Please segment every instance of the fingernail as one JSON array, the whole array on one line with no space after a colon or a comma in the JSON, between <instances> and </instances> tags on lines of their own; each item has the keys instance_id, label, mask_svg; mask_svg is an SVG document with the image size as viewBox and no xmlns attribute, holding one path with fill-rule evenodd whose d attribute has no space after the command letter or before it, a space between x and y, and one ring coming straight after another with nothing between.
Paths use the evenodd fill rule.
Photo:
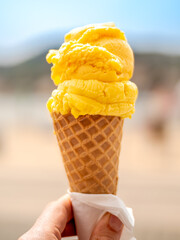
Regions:
<instances>
[{"instance_id":1,"label":"fingernail","mask_svg":"<svg viewBox=\"0 0 180 240\"><path fill-rule=\"evenodd\" d=\"M113 231L114 230L116 232L118 232L122 229L123 225L121 221L116 216L112 215L110 215L109 221L109 225Z\"/></svg>"}]
</instances>

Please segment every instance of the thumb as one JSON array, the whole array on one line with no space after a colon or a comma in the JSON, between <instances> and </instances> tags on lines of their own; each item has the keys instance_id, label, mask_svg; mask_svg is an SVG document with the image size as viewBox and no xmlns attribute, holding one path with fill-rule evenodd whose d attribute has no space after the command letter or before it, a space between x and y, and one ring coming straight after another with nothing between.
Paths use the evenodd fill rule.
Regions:
<instances>
[{"instance_id":1,"label":"thumb","mask_svg":"<svg viewBox=\"0 0 180 240\"><path fill-rule=\"evenodd\" d=\"M123 226L124 226L122 222L115 216L110 214L111 213L106 213L99 221L95 227L92 233L90 240L120 240L121 234L122 234Z\"/></svg>"}]
</instances>

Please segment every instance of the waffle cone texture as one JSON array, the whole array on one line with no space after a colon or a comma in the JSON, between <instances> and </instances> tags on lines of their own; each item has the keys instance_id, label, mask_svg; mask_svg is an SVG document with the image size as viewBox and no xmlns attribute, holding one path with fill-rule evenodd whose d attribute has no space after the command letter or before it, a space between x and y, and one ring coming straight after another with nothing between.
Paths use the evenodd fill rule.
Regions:
<instances>
[{"instance_id":1,"label":"waffle cone texture","mask_svg":"<svg viewBox=\"0 0 180 240\"><path fill-rule=\"evenodd\" d=\"M89 115L81 116L76 119L72 114L63 115L53 112L51 115L53 120L54 128L58 143L62 156L64 165L70 186L70 191L91 194L116 194L117 189L118 177L119 156L121 147L122 131L124 120L119 117L113 116Z\"/></svg>"}]
</instances>

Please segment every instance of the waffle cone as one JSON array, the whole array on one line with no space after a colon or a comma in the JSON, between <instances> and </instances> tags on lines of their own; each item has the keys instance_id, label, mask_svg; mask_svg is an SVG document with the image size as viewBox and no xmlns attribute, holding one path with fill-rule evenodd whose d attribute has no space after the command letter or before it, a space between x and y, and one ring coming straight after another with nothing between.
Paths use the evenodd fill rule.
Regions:
<instances>
[{"instance_id":1,"label":"waffle cone","mask_svg":"<svg viewBox=\"0 0 180 240\"><path fill-rule=\"evenodd\" d=\"M71 191L76 192L94 194L116 194L117 189L119 157L121 145L123 121L120 117L112 116L90 115L81 116L76 119L71 114L63 115L52 112L52 116L55 132L61 152Z\"/></svg>"}]
</instances>

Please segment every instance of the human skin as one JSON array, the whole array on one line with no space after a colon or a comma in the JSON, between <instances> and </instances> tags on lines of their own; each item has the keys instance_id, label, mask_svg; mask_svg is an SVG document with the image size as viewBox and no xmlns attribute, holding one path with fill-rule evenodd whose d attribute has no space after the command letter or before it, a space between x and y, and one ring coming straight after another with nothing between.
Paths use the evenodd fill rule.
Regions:
<instances>
[{"instance_id":1,"label":"human skin","mask_svg":"<svg viewBox=\"0 0 180 240\"><path fill-rule=\"evenodd\" d=\"M65 195L54 202L49 203L40 216L36 221L32 228L19 238L18 240L61 240L62 237L72 236L76 236L76 231L74 221L72 205L69 195ZM100 220L96 225L92 233L90 240L119 240L121 236L123 228L123 224L118 218L113 215L106 213Z\"/></svg>"}]
</instances>

